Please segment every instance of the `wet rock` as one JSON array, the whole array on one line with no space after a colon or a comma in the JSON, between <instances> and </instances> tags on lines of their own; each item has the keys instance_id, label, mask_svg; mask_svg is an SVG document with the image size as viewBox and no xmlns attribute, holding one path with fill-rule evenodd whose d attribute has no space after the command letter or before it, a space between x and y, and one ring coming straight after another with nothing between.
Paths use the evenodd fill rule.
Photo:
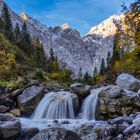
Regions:
<instances>
[{"instance_id":1,"label":"wet rock","mask_svg":"<svg viewBox=\"0 0 140 140\"><path fill-rule=\"evenodd\" d=\"M120 134L114 139L117 140L124 140L123 136L124 135Z\"/></svg>"},{"instance_id":2,"label":"wet rock","mask_svg":"<svg viewBox=\"0 0 140 140\"><path fill-rule=\"evenodd\" d=\"M70 122L68 121L65 121L61 122L61 124L70 124Z\"/></svg>"},{"instance_id":3,"label":"wet rock","mask_svg":"<svg viewBox=\"0 0 140 140\"><path fill-rule=\"evenodd\" d=\"M3 94L2 98L5 99L7 98L10 99L16 100L17 96L21 94L23 90L24 89L18 89L14 91L9 93Z\"/></svg>"},{"instance_id":4,"label":"wet rock","mask_svg":"<svg viewBox=\"0 0 140 140\"><path fill-rule=\"evenodd\" d=\"M123 116L115 118L110 121L111 124L121 124L125 122L129 123L127 124L132 124L132 119L130 117L126 116Z\"/></svg>"},{"instance_id":5,"label":"wet rock","mask_svg":"<svg viewBox=\"0 0 140 140\"><path fill-rule=\"evenodd\" d=\"M73 92L74 93L80 96L85 97L89 95L90 93L91 86L79 84L80 83L74 83L76 84L72 84L70 87Z\"/></svg>"},{"instance_id":6,"label":"wet rock","mask_svg":"<svg viewBox=\"0 0 140 140\"><path fill-rule=\"evenodd\" d=\"M21 124L19 119L8 115L0 114L0 132L2 139L7 139L15 137L19 135L21 131Z\"/></svg>"},{"instance_id":7,"label":"wet rock","mask_svg":"<svg viewBox=\"0 0 140 140\"><path fill-rule=\"evenodd\" d=\"M11 112L14 116L19 117L21 115L21 111L19 109L15 108L15 109L10 110L10 114Z\"/></svg>"},{"instance_id":8,"label":"wet rock","mask_svg":"<svg viewBox=\"0 0 140 140\"><path fill-rule=\"evenodd\" d=\"M12 113L8 112L3 114L8 115L10 115L8 116L14 117L14 115Z\"/></svg>"},{"instance_id":9,"label":"wet rock","mask_svg":"<svg viewBox=\"0 0 140 140\"><path fill-rule=\"evenodd\" d=\"M64 87L61 87L58 83L54 82L49 82L51 83L48 83L44 86L46 87L45 92L46 93L51 91L56 92L63 88Z\"/></svg>"},{"instance_id":10,"label":"wet rock","mask_svg":"<svg viewBox=\"0 0 140 140\"><path fill-rule=\"evenodd\" d=\"M84 136L84 139L88 137L88 138L92 135L96 135L94 131L94 126L90 125L88 125L84 124L86 125L81 125L81 127L77 128L76 132L79 136L83 138Z\"/></svg>"},{"instance_id":11,"label":"wet rock","mask_svg":"<svg viewBox=\"0 0 140 140\"><path fill-rule=\"evenodd\" d=\"M30 115L32 113L36 106L42 98L43 96L44 87L42 86L34 86L36 85L29 87L24 90L22 94L18 96L18 103L19 107L22 112L22 113Z\"/></svg>"},{"instance_id":12,"label":"wet rock","mask_svg":"<svg viewBox=\"0 0 140 140\"><path fill-rule=\"evenodd\" d=\"M140 138L137 134L133 134L133 135L128 137L127 140L139 140Z\"/></svg>"},{"instance_id":13,"label":"wet rock","mask_svg":"<svg viewBox=\"0 0 140 140\"><path fill-rule=\"evenodd\" d=\"M81 140L81 138L75 133L71 131L61 128L52 128L44 130L41 131L32 138L31 140Z\"/></svg>"},{"instance_id":14,"label":"wet rock","mask_svg":"<svg viewBox=\"0 0 140 140\"><path fill-rule=\"evenodd\" d=\"M0 105L0 113L4 113L8 111L9 109L9 107L2 105Z\"/></svg>"},{"instance_id":15,"label":"wet rock","mask_svg":"<svg viewBox=\"0 0 140 140\"><path fill-rule=\"evenodd\" d=\"M115 126L111 125L106 124L108 125L104 125L98 126L96 127L95 130L97 136L97 140L100 139L114 139L112 138L117 136L119 132L116 130L119 129Z\"/></svg>"},{"instance_id":16,"label":"wet rock","mask_svg":"<svg viewBox=\"0 0 140 140\"><path fill-rule=\"evenodd\" d=\"M140 128L140 118L138 118L140 116L136 116L138 117L135 119L133 120L133 124L135 124L139 126Z\"/></svg>"},{"instance_id":17,"label":"wet rock","mask_svg":"<svg viewBox=\"0 0 140 140\"><path fill-rule=\"evenodd\" d=\"M31 86L34 85L39 85L39 81L37 80L31 80L29 85Z\"/></svg>"},{"instance_id":18,"label":"wet rock","mask_svg":"<svg viewBox=\"0 0 140 140\"><path fill-rule=\"evenodd\" d=\"M17 138L20 140L29 140L38 133L39 133L39 130L36 128L22 128L21 133L21 135Z\"/></svg>"},{"instance_id":19,"label":"wet rock","mask_svg":"<svg viewBox=\"0 0 140 140\"><path fill-rule=\"evenodd\" d=\"M52 121L57 124L60 122L57 120Z\"/></svg>"},{"instance_id":20,"label":"wet rock","mask_svg":"<svg viewBox=\"0 0 140 140\"><path fill-rule=\"evenodd\" d=\"M86 125L82 125L81 127L76 130L76 132L82 139L83 140L93 140L93 137L95 140L97 136L96 135L96 134L94 130L94 126Z\"/></svg>"},{"instance_id":21,"label":"wet rock","mask_svg":"<svg viewBox=\"0 0 140 140\"><path fill-rule=\"evenodd\" d=\"M134 76L124 73L124 74L119 75L116 81L116 83L119 87L132 91L136 91L137 92L140 88L140 80L136 79Z\"/></svg>"},{"instance_id":22,"label":"wet rock","mask_svg":"<svg viewBox=\"0 0 140 140\"><path fill-rule=\"evenodd\" d=\"M0 105L4 105L5 106L10 108L8 109L15 107L16 106L16 102L10 99L6 98L7 99L3 98L0 98Z\"/></svg>"},{"instance_id":23,"label":"wet rock","mask_svg":"<svg viewBox=\"0 0 140 140\"><path fill-rule=\"evenodd\" d=\"M139 130L139 126L135 124L134 124L129 127L125 129L123 133L127 136L138 132Z\"/></svg>"},{"instance_id":24,"label":"wet rock","mask_svg":"<svg viewBox=\"0 0 140 140\"><path fill-rule=\"evenodd\" d=\"M97 119L108 119L118 117L118 116L129 115L136 112L140 111L140 95L137 93L131 92L133 91L124 90L119 87L115 85L110 85L108 86L102 90L101 91L98 96L97 114Z\"/></svg>"},{"instance_id":25,"label":"wet rock","mask_svg":"<svg viewBox=\"0 0 140 140\"><path fill-rule=\"evenodd\" d=\"M125 129L129 127L129 124L125 122L124 122L121 124L117 125L118 130L116 130L120 133L122 133Z\"/></svg>"}]
</instances>

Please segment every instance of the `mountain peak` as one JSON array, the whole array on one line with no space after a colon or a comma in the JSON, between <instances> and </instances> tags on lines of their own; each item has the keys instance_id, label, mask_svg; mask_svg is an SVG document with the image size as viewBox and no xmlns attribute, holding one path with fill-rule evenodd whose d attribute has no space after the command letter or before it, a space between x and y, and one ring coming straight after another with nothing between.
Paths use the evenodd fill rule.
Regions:
<instances>
[{"instance_id":1,"label":"mountain peak","mask_svg":"<svg viewBox=\"0 0 140 140\"><path fill-rule=\"evenodd\" d=\"M122 20L123 16L121 15L113 15L109 17L109 18L102 22L98 25L92 28L91 29L88 34L89 35L98 34L103 36L104 37L108 36L113 35L115 34L117 29L117 25L119 25L121 20Z\"/></svg>"},{"instance_id":2,"label":"mountain peak","mask_svg":"<svg viewBox=\"0 0 140 140\"><path fill-rule=\"evenodd\" d=\"M24 20L28 20L29 16L28 17L27 13L23 12L21 15L21 18Z\"/></svg>"},{"instance_id":3,"label":"mountain peak","mask_svg":"<svg viewBox=\"0 0 140 140\"><path fill-rule=\"evenodd\" d=\"M70 28L70 25L68 23L64 23L66 24L61 25L61 28L64 30Z\"/></svg>"}]
</instances>

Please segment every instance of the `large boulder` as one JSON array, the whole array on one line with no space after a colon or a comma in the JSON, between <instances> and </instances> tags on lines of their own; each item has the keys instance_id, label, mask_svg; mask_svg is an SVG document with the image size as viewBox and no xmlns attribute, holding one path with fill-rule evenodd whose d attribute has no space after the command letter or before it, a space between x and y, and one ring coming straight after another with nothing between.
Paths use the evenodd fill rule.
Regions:
<instances>
[{"instance_id":1,"label":"large boulder","mask_svg":"<svg viewBox=\"0 0 140 140\"><path fill-rule=\"evenodd\" d=\"M20 109L15 108L13 109L12 109L8 112L10 113L17 117L20 117L21 113Z\"/></svg>"},{"instance_id":2,"label":"large boulder","mask_svg":"<svg viewBox=\"0 0 140 140\"><path fill-rule=\"evenodd\" d=\"M4 113L8 111L9 109L9 107L2 105L0 105L0 113Z\"/></svg>"},{"instance_id":3,"label":"large boulder","mask_svg":"<svg viewBox=\"0 0 140 140\"><path fill-rule=\"evenodd\" d=\"M140 136L140 131L139 133L140 125L140 112L137 112L128 116L125 115L123 116L118 117L108 121L108 123L112 126L116 126L117 128L116 133L117 131L117 137L115 136L116 137L112 139L115 140L139 140Z\"/></svg>"},{"instance_id":4,"label":"large boulder","mask_svg":"<svg viewBox=\"0 0 140 140\"><path fill-rule=\"evenodd\" d=\"M0 135L1 133L0 139L7 139L14 138L19 135L20 135L21 131L21 124L19 119L15 117L10 116L8 115L0 114Z\"/></svg>"},{"instance_id":5,"label":"large boulder","mask_svg":"<svg viewBox=\"0 0 140 140\"><path fill-rule=\"evenodd\" d=\"M81 138L75 133L71 131L61 128L48 128L50 129L43 130L34 136L31 140L81 140Z\"/></svg>"},{"instance_id":6,"label":"large boulder","mask_svg":"<svg viewBox=\"0 0 140 140\"><path fill-rule=\"evenodd\" d=\"M80 83L74 83L76 84L72 84L70 87L73 92L74 93L80 96L85 97L89 95L90 93L91 86L79 84Z\"/></svg>"},{"instance_id":7,"label":"large boulder","mask_svg":"<svg viewBox=\"0 0 140 140\"><path fill-rule=\"evenodd\" d=\"M39 86L33 85L33 86L26 88L21 95L18 96L18 103L19 107L22 112L22 113L30 115L32 113L36 106L42 98L43 96L44 86Z\"/></svg>"},{"instance_id":8,"label":"large boulder","mask_svg":"<svg viewBox=\"0 0 140 140\"><path fill-rule=\"evenodd\" d=\"M0 97L4 99L9 99L16 100L18 95L20 95L23 91L23 89L17 89L17 90L7 93L5 93Z\"/></svg>"},{"instance_id":9,"label":"large boulder","mask_svg":"<svg viewBox=\"0 0 140 140\"><path fill-rule=\"evenodd\" d=\"M85 85L83 85L79 83L75 83L70 86L70 87L73 93L76 93L74 94L78 95L79 99L79 105L81 106L83 102L83 101L85 98L86 97L90 94L91 86Z\"/></svg>"},{"instance_id":10,"label":"large boulder","mask_svg":"<svg viewBox=\"0 0 140 140\"><path fill-rule=\"evenodd\" d=\"M0 98L0 105L6 106L6 107L10 108L14 108L16 106L16 102L10 99L6 98L7 99L3 98Z\"/></svg>"},{"instance_id":11,"label":"large boulder","mask_svg":"<svg viewBox=\"0 0 140 140\"><path fill-rule=\"evenodd\" d=\"M140 80L136 79L134 76L124 73L120 75L119 75L116 81L116 84L120 87L128 90L137 92L140 88Z\"/></svg>"},{"instance_id":12,"label":"large boulder","mask_svg":"<svg viewBox=\"0 0 140 140\"><path fill-rule=\"evenodd\" d=\"M20 140L29 140L38 133L39 133L39 132L38 128L22 128L21 133L20 137L19 135L17 139Z\"/></svg>"},{"instance_id":13,"label":"large boulder","mask_svg":"<svg viewBox=\"0 0 140 140\"><path fill-rule=\"evenodd\" d=\"M140 111L140 94L130 91L121 89L120 87L114 85L110 85L108 86L102 90L100 92L98 96L97 114L97 118L100 119L107 119L116 117L121 116L123 116L125 114L127 115Z\"/></svg>"}]
</instances>

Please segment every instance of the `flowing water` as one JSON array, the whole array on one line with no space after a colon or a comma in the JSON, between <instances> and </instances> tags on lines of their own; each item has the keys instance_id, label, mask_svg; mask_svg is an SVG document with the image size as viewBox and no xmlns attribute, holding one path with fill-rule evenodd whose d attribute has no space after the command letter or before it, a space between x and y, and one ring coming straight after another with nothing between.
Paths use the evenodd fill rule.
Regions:
<instances>
[{"instance_id":1,"label":"flowing water","mask_svg":"<svg viewBox=\"0 0 140 140\"><path fill-rule=\"evenodd\" d=\"M99 89L95 89L91 90L91 94L87 97L83 103L82 108L82 117L85 119L92 120L96 120L96 112L98 97L98 95L102 88L97 88Z\"/></svg>"},{"instance_id":2,"label":"flowing water","mask_svg":"<svg viewBox=\"0 0 140 140\"><path fill-rule=\"evenodd\" d=\"M73 119L75 118L75 108L78 108L78 99L76 95L69 92L66 92L62 91L60 92L56 92L58 93L52 92L50 93L45 95L45 96L40 102L32 116L32 119L64 119L68 118Z\"/></svg>"},{"instance_id":3,"label":"flowing water","mask_svg":"<svg viewBox=\"0 0 140 140\"><path fill-rule=\"evenodd\" d=\"M95 123L96 109L97 102L98 98L98 93L100 92L101 88L96 89L92 90L91 89L91 94L87 97L83 103L81 110L82 111L78 113L81 114L82 118L77 118L76 110L78 110L78 99L77 95L74 94L69 92L64 91L56 92L51 92L45 95L43 99L41 100L31 117L32 118L21 118L21 120L22 126L26 128L31 127L36 127L40 129L40 130L51 127L62 127L70 130L74 130L80 127L85 124L90 124L90 125Z\"/></svg>"}]
</instances>

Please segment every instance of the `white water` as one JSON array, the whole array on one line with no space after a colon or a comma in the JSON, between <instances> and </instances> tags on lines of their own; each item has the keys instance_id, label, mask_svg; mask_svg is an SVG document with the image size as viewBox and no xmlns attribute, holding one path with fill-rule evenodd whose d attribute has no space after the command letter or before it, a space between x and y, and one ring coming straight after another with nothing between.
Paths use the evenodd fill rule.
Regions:
<instances>
[{"instance_id":1,"label":"white water","mask_svg":"<svg viewBox=\"0 0 140 140\"><path fill-rule=\"evenodd\" d=\"M62 91L58 92L51 92L45 95L43 99L40 102L34 112L31 118L21 118L22 127L28 128L32 127L36 127L40 129L40 130L51 127L60 127L65 128L71 130L75 130L78 128L79 128L85 124L93 124L97 121L95 121L96 111L96 107L98 98L98 94L102 88L98 88L98 89L91 90L91 94L86 98L82 106L82 112L79 114L82 114L82 118L81 119L75 118L75 105L77 105L76 108L78 108L78 100L77 95L73 94L69 92ZM77 103L75 104L73 104L73 100L77 101Z\"/></svg>"},{"instance_id":2,"label":"white water","mask_svg":"<svg viewBox=\"0 0 140 140\"><path fill-rule=\"evenodd\" d=\"M78 102L77 95L71 93L69 92L61 91L59 92L51 92L45 95L45 96L40 102L32 116L32 119L37 119L35 120L40 119L64 119L68 118L73 119L75 118L74 104L77 108L78 104ZM75 99L75 105L73 102Z\"/></svg>"},{"instance_id":3,"label":"white water","mask_svg":"<svg viewBox=\"0 0 140 140\"><path fill-rule=\"evenodd\" d=\"M99 92L103 89L101 88L97 88L99 89L95 89L91 90L91 94L86 98L82 106L82 117L85 119L92 120L96 120L96 110L97 106L98 96Z\"/></svg>"}]
</instances>

